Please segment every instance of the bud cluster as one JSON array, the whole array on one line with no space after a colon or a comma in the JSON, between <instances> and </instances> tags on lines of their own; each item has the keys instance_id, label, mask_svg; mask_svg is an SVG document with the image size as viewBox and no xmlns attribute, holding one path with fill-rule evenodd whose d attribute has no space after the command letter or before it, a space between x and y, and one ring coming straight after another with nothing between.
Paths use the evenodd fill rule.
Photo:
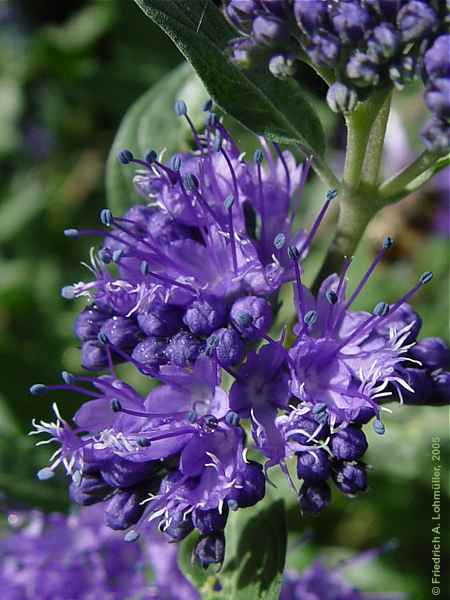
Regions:
<instances>
[{"instance_id":1,"label":"bud cluster","mask_svg":"<svg viewBox=\"0 0 450 600\"><path fill-rule=\"evenodd\" d=\"M429 148L439 150L448 147L449 91L449 39L450 13L448 3L437 0L295 0L228 0L224 9L227 16L243 36L232 41L230 47L231 59L243 67L250 66L255 61L266 60L272 75L283 78L294 76L296 61L305 61L320 69L325 69L335 81L329 89L327 99L330 109L340 113L351 113L374 89L393 84L397 89L401 89L421 75L426 83L425 101L434 117L424 132L424 140Z\"/></svg>"}]
</instances>

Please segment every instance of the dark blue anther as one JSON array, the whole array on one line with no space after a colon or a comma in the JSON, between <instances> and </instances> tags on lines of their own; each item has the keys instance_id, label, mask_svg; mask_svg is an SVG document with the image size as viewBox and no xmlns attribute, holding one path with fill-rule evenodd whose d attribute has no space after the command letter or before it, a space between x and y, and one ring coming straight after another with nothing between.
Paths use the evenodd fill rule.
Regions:
<instances>
[{"instance_id":1,"label":"dark blue anther","mask_svg":"<svg viewBox=\"0 0 450 600\"><path fill-rule=\"evenodd\" d=\"M305 314L304 319L305 324L309 327L311 327L316 323L318 316L316 311L312 310L310 310Z\"/></svg>"},{"instance_id":2,"label":"dark blue anther","mask_svg":"<svg viewBox=\"0 0 450 600\"><path fill-rule=\"evenodd\" d=\"M134 157L131 151L127 149L123 149L118 153L117 158L121 163L125 165L128 164L134 160Z\"/></svg>"},{"instance_id":3,"label":"dark blue anther","mask_svg":"<svg viewBox=\"0 0 450 600\"><path fill-rule=\"evenodd\" d=\"M122 409L121 403L120 402L117 398L113 398L111 401L111 407L112 411L116 413L121 411Z\"/></svg>"},{"instance_id":4,"label":"dark blue anther","mask_svg":"<svg viewBox=\"0 0 450 600\"><path fill-rule=\"evenodd\" d=\"M254 161L259 164L261 164L262 163L264 159L264 155L261 149L257 149L254 154Z\"/></svg>"},{"instance_id":5,"label":"dark blue anther","mask_svg":"<svg viewBox=\"0 0 450 600\"><path fill-rule=\"evenodd\" d=\"M100 211L100 219L101 223L107 227L111 226L113 222L113 216L110 210L106 208L105 208Z\"/></svg>"},{"instance_id":6,"label":"dark blue anther","mask_svg":"<svg viewBox=\"0 0 450 600\"><path fill-rule=\"evenodd\" d=\"M203 109L204 112L210 112L212 109L213 105L213 101L210 99L208 99L205 103Z\"/></svg>"},{"instance_id":7,"label":"dark blue anther","mask_svg":"<svg viewBox=\"0 0 450 600\"><path fill-rule=\"evenodd\" d=\"M274 244L276 248L276 249L281 250L284 246L286 242L286 238L284 234L280 232L280 233L277 234L274 239Z\"/></svg>"},{"instance_id":8,"label":"dark blue anther","mask_svg":"<svg viewBox=\"0 0 450 600\"><path fill-rule=\"evenodd\" d=\"M120 260L123 254L123 250L122 250L118 249L120 250L115 250L112 255L112 259L114 263L118 263Z\"/></svg>"},{"instance_id":9,"label":"dark blue anther","mask_svg":"<svg viewBox=\"0 0 450 600\"><path fill-rule=\"evenodd\" d=\"M72 229L68 229L64 230L64 234L66 237L75 238L79 236L79 230L78 230L74 228L70 228Z\"/></svg>"},{"instance_id":10,"label":"dark blue anther","mask_svg":"<svg viewBox=\"0 0 450 600\"><path fill-rule=\"evenodd\" d=\"M35 384L30 387L30 393L35 396L44 395L48 390L47 386L45 384L37 383L39 384Z\"/></svg>"},{"instance_id":11,"label":"dark blue anther","mask_svg":"<svg viewBox=\"0 0 450 600\"><path fill-rule=\"evenodd\" d=\"M184 182L187 190L191 192L194 192L198 190L199 186L199 182L197 178L194 174L189 174L184 177Z\"/></svg>"},{"instance_id":12,"label":"dark blue anther","mask_svg":"<svg viewBox=\"0 0 450 600\"><path fill-rule=\"evenodd\" d=\"M171 169L175 171L179 171L181 167L181 159L179 155L174 155L170 160L170 165Z\"/></svg>"},{"instance_id":13,"label":"dark blue anther","mask_svg":"<svg viewBox=\"0 0 450 600\"><path fill-rule=\"evenodd\" d=\"M124 539L125 542L130 543L134 542L138 540L140 536L140 534L134 530L130 530L125 534L123 539Z\"/></svg>"},{"instance_id":14,"label":"dark blue anther","mask_svg":"<svg viewBox=\"0 0 450 600\"><path fill-rule=\"evenodd\" d=\"M180 116L185 116L187 113L187 107L186 103L182 100L177 100L175 103L174 109L177 116L182 117Z\"/></svg>"},{"instance_id":15,"label":"dark blue anther","mask_svg":"<svg viewBox=\"0 0 450 600\"><path fill-rule=\"evenodd\" d=\"M337 193L338 193L336 189L331 189L327 192L326 196L326 200L329 201L331 201L335 199L337 197Z\"/></svg>"},{"instance_id":16,"label":"dark blue anther","mask_svg":"<svg viewBox=\"0 0 450 600\"><path fill-rule=\"evenodd\" d=\"M97 337L99 343L103 345L105 345L109 343L108 337L107 337L105 333L101 332L100 332Z\"/></svg>"},{"instance_id":17,"label":"dark blue anther","mask_svg":"<svg viewBox=\"0 0 450 600\"><path fill-rule=\"evenodd\" d=\"M225 198L224 205L226 210L230 210L231 209L233 205L235 200L233 195L231 194L230 194Z\"/></svg>"},{"instance_id":18,"label":"dark blue anther","mask_svg":"<svg viewBox=\"0 0 450 600\"><path fill-rule=\"evenodd\" d=\"M74 286L70 285L68 286L64 286L61 290L61 296L65 299L70 300L74 299L75 295L75 290Z\"/></svg>"},{"instance_id":19,"label":"dark blue anther","mask_svg":"<svg viewBox=\"0 0 450 600\"><path fill-rule=\"evenodd\" d=\"M76 381L76 377L72 374L71 373L66 371L62 371L61 374L62 379L65 383L69 385L74 383Z\"/></svg>"},{"instance_id":20,"label":"dark blue anther","mask_svg":"<svg viewBox=\"0 0 450 600\"><path fill-rule=\"evenodd\" d=\"M233 411L229 411L226 415L225 418L225 422L229 425L235 427L239 426L240 420L239 414Z\"/></svg>"},{"instance_id":21,"label":"dark blue anther","mask_svg":"<svg viewBox=\"0 0 450 600\"><path fill-rule=\"evenodd\" d=\"M433 277L433 273L430 271L429 271L422 274L419 281L423 284L427 284Z\"/></svg>"},{"instance_id":22,"label":"dark blue anther","mask_svg":"<svg viewBox=\"0 0 450 600\"><path fill-rule=\"evenodd\" d=\"M139 437L137 440L138 445L143 448L150 447L151 445L151 441L149 438L143 437Z\"/></svg>"},{"instance_id":23,"label":"dark blue anther","mask_svg":"<svg viewBox=\"0 0 450 600\"><path fill-rule=\"evenodd\" d=\"M373 315L381 317L384 317L389 311L389 306L388 304L384 302L380 302L374 307L373 311Z\"/></svg>"},{"instance_id":24,"label":"dark blue anther","mask_svg":"<svg viewBox=\"0 0 450 600\"><path fill-rule=\"evenodd\" d=\"M43 468L37 472L37 478L41 481L43 481L51 479L54 475L54 473L52 469L48 468Z\"/></svg>"},{"instance_id":25,"label":"dark blue anther","mask_svg":"<svg viewBox=\"0 0 450 600\"><path fill-rule=\"evenodd\" d=\"M328 290L326 293L326 297L328 302L333 305L337 303L338 299L338 296L336 292L332 290Z\"/></svg>"},{"instance_id":26,"label":"dark blue anther","mask_svg":"<svg viewBox=\"0 0 450 600\"><path fill-rule=\"evenodd\" d=\"M383 423L380 419L375 419L373 423L373 428L376 433L380 435L383 435L385 432L385 427Z\"/></svg>"},{"instance_id":27,"label":"dark blue anther","mask_svg":"<svg viewBox=\"0 0 450 600\"><path fill-rule=\"evenodd\" d=\"M298 260L300 256L300 254L298 250L295 246L289 246L287 251L288 255L288 257L292 260Z\"/></svg>"},{"instance_id":28,"label":"dark blue anther","mask_svg":"<svg viewBox=\"0 0 450 600\"><path fill-rule=\"evenodd\" d=\"M144 160L149 164L150 164L154 163L157 159L157 155L156 151L152 150L149 150L145 155Z\"/></svg>"}]
</instances>

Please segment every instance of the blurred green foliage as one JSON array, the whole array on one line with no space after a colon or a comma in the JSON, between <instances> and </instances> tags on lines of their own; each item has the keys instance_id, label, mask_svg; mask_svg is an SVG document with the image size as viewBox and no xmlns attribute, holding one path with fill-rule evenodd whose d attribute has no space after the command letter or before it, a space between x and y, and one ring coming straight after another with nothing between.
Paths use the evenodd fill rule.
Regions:
<instances>
[{"instance_id":1,"label":"blurred green foliage","mask_svg":"<svg viewBox=\"0 0 450 600\"><path fill-rule=\"evenodd\" d=\"M36 450L27 435L33 417L49 419L51 410L49 399L29 397L28 388L32 383L58 381L60 370L79 371L78 352L71 325L81 304L65 302L58 293L61 287L86 276L79 263L88 255L89 243L69 241L61 233L67 227L84 227L96 221L99 209L106 204L104 184L107 158L120 123L129 106L182 61L170 41L142 15L134 3L121 0L61 0L55 2L20 0L0 3L0 361L2 372L0 388L0 489L5 501L58 510L67 506L66 486L62 477L39 483L34 473L47 462L48 447ZM418 600L429 598L431 561L431 437L438 435L442 437L442 457L448 459L448 408L393 407L393 414L386 418L387 431L384 437L372 435L369 459L373 467L370 492L353 501L336 496L331 508L318 519L301 520L295 498L281 477L276 482L287 503L290 547L288 563L300 568L327 549L334 560L397 538L399 549L352 573L357 583L371 591L405 590ZM434 182L412 199L407 199L390 212L382 213L371 227L354 261L351 274L352 285L361 276L383 236L390 233L393 224L398 242L392 258L377 271L358 302L358 308L370 308L380 300L391 301L409 289L421 272L432 268L436 278L414 301L424 320L423 334L448 337L448 240L433 229L433 223L444 198ZM173 145L178 125L170 113L174 90L166 96L161 85L152 96L155 100L151 122L140 124L136 147ZM311 175L298 220L308 224L322 202L326 189ZM311 283L332 233L332 213L306 263L305 280ZM329 139L333 140L332 157L337 166L342 162L343 128L317 101ZM417 142L417 130L423 117L413 97L405 96L398 105L401 115L410 114L405 127L413 147ZM80 400L55 395L63 415L72 415ZM291 292L287 288L278 324L292 319ZM235 125L232 132L249 152L256 142ZM307 546L296 547L297 541L310 529L314 534ZM307 94L318 93L314 80L309 80ZM133 380L143 391L149 384L133 375ZM195 84L198 98L205 93Z\"/></svg>"}]
</instances>

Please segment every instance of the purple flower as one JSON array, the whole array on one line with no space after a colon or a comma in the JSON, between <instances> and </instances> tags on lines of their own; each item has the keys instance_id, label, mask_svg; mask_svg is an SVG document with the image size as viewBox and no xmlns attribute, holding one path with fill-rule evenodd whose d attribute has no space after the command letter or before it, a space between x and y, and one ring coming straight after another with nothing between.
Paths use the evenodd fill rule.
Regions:
<instances>
[{"instance_id":1,"label":"purple flower","mask_svg":"<svg viewBox=\"0 0 450 600\"><path fill-rule=\"evenodd\" d=\"M339 423L366 422L371 415L379 417L381 411L376 399L385 396L385 388L391 384L402 398L402 389L412 390L397 368L408 359L404 355L415 341L421 321L406 304L410 297L431 278L431 274L424 274L413 288L392 306L380 302L371 313L351 311L351 307L392 242L388 237L383 247L351 296L346 300L346 275L350 262L345 262L341 275L332 275L323 282L316 299L297 281L296 295L300 323L297 327L297 339L290 351L291 392L304 403L314 408L323 407L324 419L332 425Z\"/></svg>"},{"instance_id":2,"label":"purple flower","mask_svg":"<svg viewBox=\"0 0 450 600\"><path fill-rule=\"evenodd\" d=\"M304 231L293 231L293 216L310 168L310 160L299 168L290 152L284 152L274 143L274 155L262 139L263 149L256 152L253 161L245 161L236 144L215 114L207 112L207 128L201 136L193 126L183 101L177 101L175 113L188 120L197 148L195 152L176 155L163 164L154 151L149 152L144 160L136 159L128 149L118 154L121 163L138 165L139 171L134 180L138 192L151 202L150 206L134 206L122 217L114 217L108 209L101 210L100 219L106 230L66 231L67 236L95 235L104 238L102 249L91 254L91 265L95 280L64 287L64 298L87 297L91 303L77 318L75 333L82 343L82 364L90 370L102 370L112 362L129 361L146 374L155 374L162 365L191 366L206 349L206 340L231 325L248 341L264 336L272 321L272 310L268 300L272 300L283 283L292 279L294 274L283 248L286 243L307 251ZM238 325L235 312L251 315L252 324Z\"/></svg>"}]
</instances>

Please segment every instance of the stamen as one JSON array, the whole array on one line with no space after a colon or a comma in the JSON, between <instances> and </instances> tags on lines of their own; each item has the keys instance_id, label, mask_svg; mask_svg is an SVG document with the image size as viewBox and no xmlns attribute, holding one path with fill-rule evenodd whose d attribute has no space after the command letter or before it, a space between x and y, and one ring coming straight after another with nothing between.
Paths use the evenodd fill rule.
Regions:
<instances>
[{"instance_id":1,"label":"stamen","mask_svg":"<svg viewBox=\"0 0 450 600\"><path fill-rule=\"evenodd\" d=\"M199 137L198 133L192 121L189 116L187 111L187 107L186 103L182 100L177 100L175 103L175 111L176 115L180 117L184 117L188 123L192 132L194 139L199 150L203 153L203 149Z\"/></svg>"},{"instance_id":2,"label":"stamen","mask_svg":"<svg viewBox=\"0 0 450 600\"><path fill-rule=\"evenodd\" d=\"M312 226L308 234L299 251L299 255L301 256L310 244L316 233L318 228L324 217L332 201L336 198L337 194L336 190L333 189L328 191L326 197L326 201L323 206Z\"/></svg>"},{"instance_id":3,"label":"stamen","mask_svg":"<svg viewBox=\"0 0 450 600\"><path fill-rule=\"evenodd\" d=\"M342 309L342 315L351 306L360 293L374 271L383 258L386 251L393 246L393 239L390 237L386 237L382 247L370 266L366 273L353 293ZM340 315L338 319L340 319Z\"/></svg>"},{"instance_id":4,"label":"stamen","mask_svg":"<svg viewBox=\"0 0 450 600\"><path fill-rule=\"evenodd\" d=\"M234 272L236 276L238 272L237 253L235 237L233 218L232 210L234 202L234 197L230 194L225 200L225 208L228 212L229 222L229 230L231 247L233 266Z\"/></svg>"},{"instance_id":5,"label":"stamen","mask_svg":"<svg viewBox=\"0 0 450 600\"><path fill-rule=\"evenodd\" d=\"M298 260L300 256L299 252L295 246L289 246L288 251L288 256L292 261L294 266L296 281L296 291L297 307L299 318L299 320L304 321L305 311L304 301L303 286L302 286L300 269L298 264Z\"/></svg>"}]
</instances>

